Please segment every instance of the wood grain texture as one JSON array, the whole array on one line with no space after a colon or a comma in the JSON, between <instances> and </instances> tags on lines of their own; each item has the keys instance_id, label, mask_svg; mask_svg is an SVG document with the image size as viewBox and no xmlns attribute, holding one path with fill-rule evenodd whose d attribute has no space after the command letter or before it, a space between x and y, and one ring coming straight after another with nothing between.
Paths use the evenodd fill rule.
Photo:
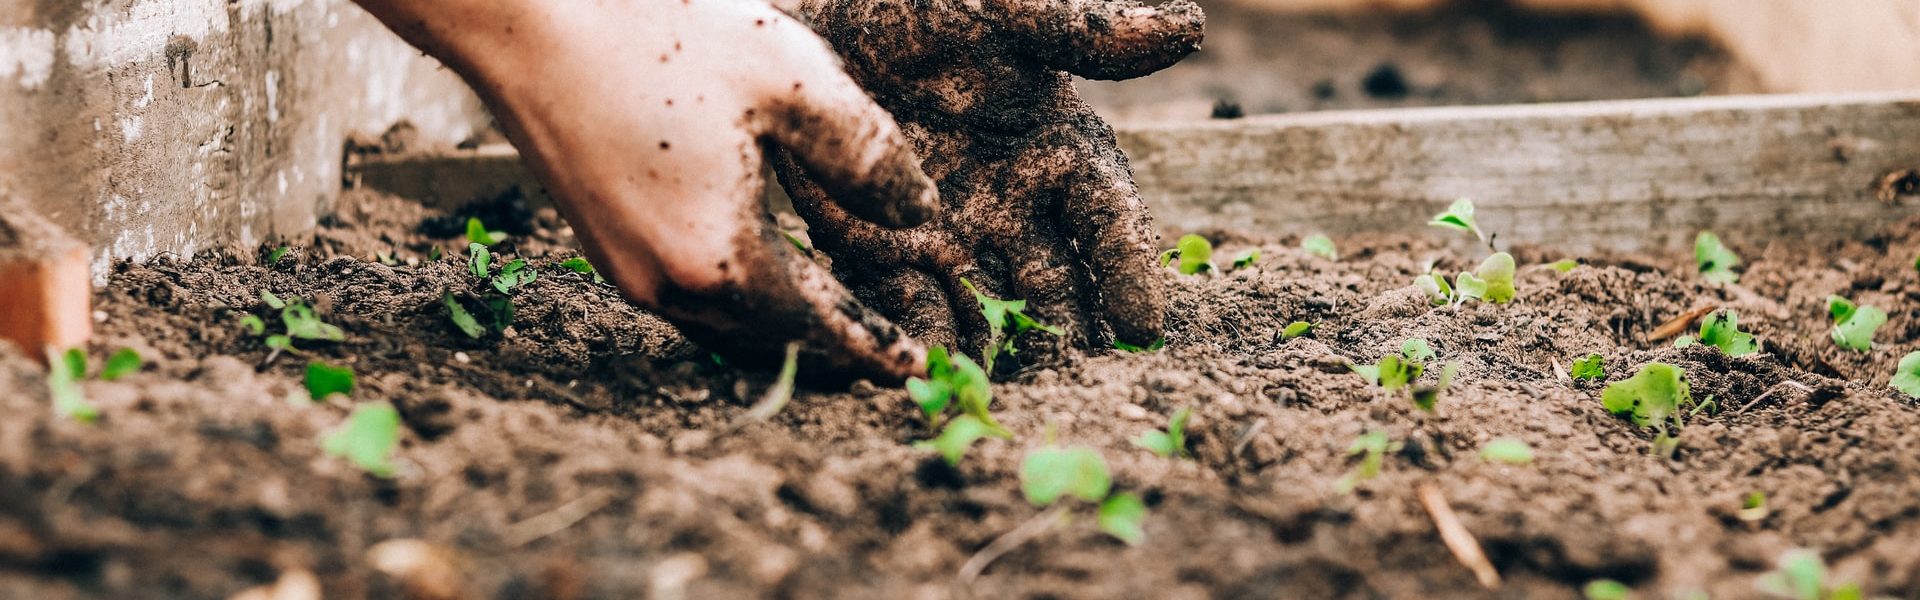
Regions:
<instances>
[{"instance_id":1,"label":"wood grain texture","mask_svg":"<svg viewBox=\"0 0 1920 600\"><path fill-rule=\"evenodd\" d=\"M1920 198L1895 195L1890 203L1879 198L1887 174L1920 166L1920 92L1839 96L1765 96L1294 114L1233 120L1119 128L1119 137L1165 237L1219 228L1274 234L1424 231L1427 219L1458 197L1472 197L1479 206L1481 225L1504 242L1548 243L1567 250L1685 248L1700 228L1732 236L1792 236L1819 239L1859 236L1892 221L1920 213ZM349 167L359 184L446 207L488 196L517 185L538 191L510 148L489 146L478 150L366 158Z\"/></svg>"}]
</instances>

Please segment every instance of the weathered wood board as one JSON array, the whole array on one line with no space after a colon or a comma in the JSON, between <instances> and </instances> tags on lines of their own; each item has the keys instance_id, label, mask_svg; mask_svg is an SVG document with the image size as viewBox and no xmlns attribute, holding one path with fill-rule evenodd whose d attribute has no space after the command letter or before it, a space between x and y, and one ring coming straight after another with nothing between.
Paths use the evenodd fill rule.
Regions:
<instances>
[{"instance_id":1,"label":"weathered wood board","mask_svg":"<svg viewBox=\"0 0 1920 600\"><path fill-rule=\"evenodd\" d=\"M1471 197L1480 207L1482 226L1506 242L1549 243L1568 250L1680 248L1701 228L1736 236L1847 237L1920 212L1920 197L1879 197L1887 174L1920 167L1920 92L1838 96L1764 96L1294 114L1234 120L1120 128L1120 141L1132 159L1137 181L1166 235L1221 228L1270 233L1418 231L1430 216L1458 197ZM489 147L476 150L362 158L348 168L362 185L445 206L486 197L520 184L536 190L511 148Z\"/></svg>"}]
</instances>

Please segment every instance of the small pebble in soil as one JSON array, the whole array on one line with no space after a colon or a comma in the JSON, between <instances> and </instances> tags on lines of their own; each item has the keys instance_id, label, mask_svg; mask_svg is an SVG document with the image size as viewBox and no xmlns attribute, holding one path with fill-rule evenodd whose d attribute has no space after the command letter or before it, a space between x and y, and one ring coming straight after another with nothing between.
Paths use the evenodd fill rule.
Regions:
<instances>
[{"instance_id":1,"label":"small pebble in soil","mask_svg":"<svg viewBox=\"0 0 1920 600\"><path fill-rule=\"evenodd\" d=\"M454 353L454 358L457 362L465 364L471 362L471 358L466 352L461 351Z\"/></svg>"}]
</instances>

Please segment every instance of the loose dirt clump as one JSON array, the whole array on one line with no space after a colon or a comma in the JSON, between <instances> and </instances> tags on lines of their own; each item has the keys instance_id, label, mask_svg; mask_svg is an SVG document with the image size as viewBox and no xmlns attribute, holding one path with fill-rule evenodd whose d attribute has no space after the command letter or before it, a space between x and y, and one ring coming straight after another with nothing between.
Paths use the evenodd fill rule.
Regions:
<instances>
[{"instance_id":1,"label":"loose dirt clump","mask_svg":"<svg viewBox=\"0 0 1920 600\"><path fill-rule=\"evenodd\" d=\"M720 364L589 276L555 266L572 255L565 225L535 216L503 252L530 259L542 276L522 291L512 329L474 341L451 326L438 299L467 282L463 259L461 240L421 233L432 212L394 199L351 193L338 219L277 263L223 254L119 266L99 294L95 357L122 346L138 349L151 365L124 380L83 384L102 417L93 425L54 418L42 369L16 350L0 353L0 598L220 598L297 573L313 573L327 598L393 597L410 581L376 568L372 559L421 547L381 542L423 539L429 557L475 598L785 597L1260 597L1573 597L1591 579L1616 579L1653 598L1699 590L1720 598L1754 597L1754 582L1790 547L1820 549L1839 579L1900 598L1920 594L1920 410L1884 384L1920 328L1920 277L1908 262L1920 249L1920 223L1902 223L1864 242L1735 246L1750 265L1739 286L1715 287L1694 277L1688 257L1589 256L1569 274L1534 266L1566 257L1545 248L1521 248L1517 302L1432 308L1409 284L1429 259L1451 272L1475 262L1447 250L1442 233L1341 239L1342 261L1310 257L1292 240L1216 231L1224 252L1262 248L1256 267L1200 278L1168 273L1167 348L1028 366L995 387L995 414L1018 438L982 442L955 468L910 444L933 435L903 391L865 384L802 391L770 422L733 426L772 379ZM954 574L975 551L1040 514L1019 493L1019 462L1052 431L1060 442L1096 448L1112 466L1117 488L1141 494L1151 508L1144 545L1127 547L1079 519L1012 550L963 590ZM1556 372L1587 352L1605 355L1609 381L1653 360L1685 367L1697 398L1711 396L1725 409L1691 417L1673 460L1648 455L1653 435L1605 412L1597 398L1605 382L1570 383ZM236 319L259 305L258 290L308 299L348 334L343 343L298 342L307 356L354 367L361 381L351 400L307 401L303 358L272 353ZM1440 360L1460 363L1458 379L1432 415L1358 377L1346 365L1373 362L1412 336L1428 339ZM396 478L375 478L322 451L321 440L358 402L391 401L405 422ZM1763 353L1737 358L1643 339L1670 317L1707 302L1731 307L1763 342ZM1445 548L1414 491L1422 483L1440 489L1506 581L1500 592L1485 591ZM1843 353L1826 340L1825 295L1838 292L1891 313L1872 353ZM1378 476L1343 495L1336 482L1357 464L1347 445L1374 429L1402 443ZM1126 441L1191 406L1191 461L1155 457ZM1487 462L1480 446L1502 436L1527 442L1537 457L1528 467ZM1742 498L1764 491L1769 513L1741 519ZM1281 339L1293 320L1321 323L1309 337Z\"/></svg>"}]
</instances>

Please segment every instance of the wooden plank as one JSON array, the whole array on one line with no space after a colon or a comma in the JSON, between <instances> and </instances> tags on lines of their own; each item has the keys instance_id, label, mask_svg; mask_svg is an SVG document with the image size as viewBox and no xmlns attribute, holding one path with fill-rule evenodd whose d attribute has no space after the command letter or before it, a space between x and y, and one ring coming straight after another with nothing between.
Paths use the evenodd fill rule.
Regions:
<instances>
[{"instance_id":1,"label":"wooden plank","mask_svg":"<svg viewBox=\"0 0 1920 600\"><path fill-rule=\"evenodd\" d=\"M1920 92L1839 96L1762 96L1291 114L1243 119L1120 128L1119 136L1164 235L1223 228L1272 234L1323 232L1339 234L1422 230L1427 218L1458 197L1472 197L1480 207L1482 226L1509 242L1549 243L1568 250L1681 248L1702 228L1741 238L1773 236L1850 237L1916 213L1920 197L1884 202L1876 196L1888 174L1920 166ZM519 185L536 190L510 148L360 158L348 169L361 184L448 207Z\"/></svg>"}]
</instances>

